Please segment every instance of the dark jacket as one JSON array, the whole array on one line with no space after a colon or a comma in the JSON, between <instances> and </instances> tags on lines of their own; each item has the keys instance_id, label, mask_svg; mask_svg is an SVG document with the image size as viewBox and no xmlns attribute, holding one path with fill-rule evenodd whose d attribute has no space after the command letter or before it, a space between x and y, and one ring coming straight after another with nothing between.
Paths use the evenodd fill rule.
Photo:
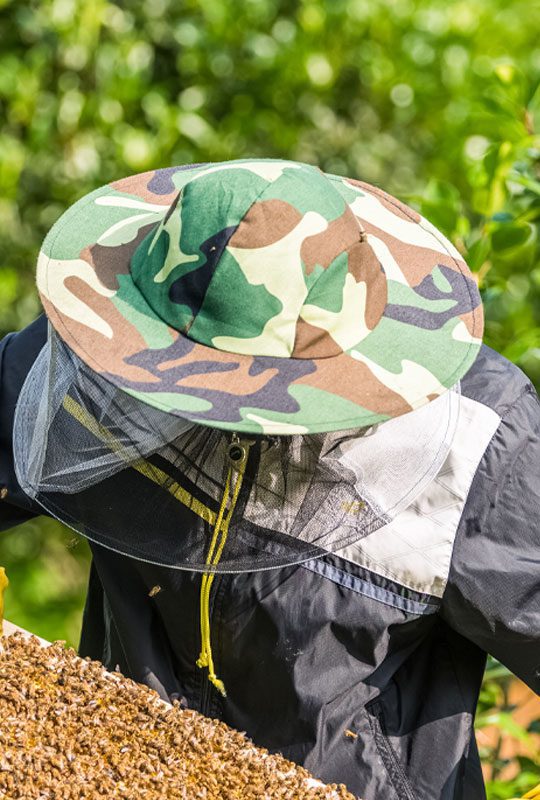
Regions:
<instances>
[{"instance_id":1,"label":"dark jacket","mask_svg":"<svg viewBox=\"0 0 540 800\"><path fill-rule=\"evenodd\" d=\"M342 782L364 800L481 800L485 795L473 728L473 720L487 652L492 653L535 690L540 692L540 401L526 374L484 344L473 366L461 381L461 414L451 451L437 476L407 510L344 554L328 556L297 566L262 573L217 576L211 595L212 641L217 670L229 693L222 699L195 664L199 651L199 606L200 574L148 565L92 544L93 559L79 651L156 688L164 696L183 696L189 706L247 732L257 744L280 751L327 782ZM13 472L11 434L13 413L21 383L46 338L45 318L41 317L20 333L7 336L0 344L0 485L8 490L0 506L0 531L42 512L19 489ZM159 583L160 593L150 599L149 589Z\"/></svg>"}]
</instances>

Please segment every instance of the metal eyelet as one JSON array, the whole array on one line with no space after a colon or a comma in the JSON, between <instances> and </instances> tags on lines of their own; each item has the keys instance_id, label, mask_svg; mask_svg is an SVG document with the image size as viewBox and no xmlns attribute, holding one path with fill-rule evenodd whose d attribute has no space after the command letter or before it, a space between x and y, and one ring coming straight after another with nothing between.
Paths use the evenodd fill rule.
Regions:
<instances>
[{"instance_id":1,"label":"metal eyelet","mask_svg":"<svg viewBox=\"0 0 540 800\"><path fill-rule=\"evenodd\" d=\"M228 457L234 466L240 466L247 457L247 451L246 447L242 444L237 442L233 442L229 444L227 453Z\"/></svg>"},{"instance_id":2,"label":"metal eyelet","mask_svg":"<svg viewBox=\"0 0 540 800\"><path fill-rule=\"evenodd\" d=\"M256 443L253 439L242 438L235 432L234 432L228 445L227 446L227 456L229 460L236 469L238 469L247 461L250 451L250 447Z\"/></svg>"},{"instance_id":3,"label":"metal eyelet","mask_svg":"<svg viewBox=\"0 0 540 800\"><path fill-rule=\"evenodd\" d=\"M247 457L248 449L240 439L239 435L235 432L232 433L231 439L227 447L227 457L234 467L238 469L244 462Z\"/></svg>"}]
</instances>

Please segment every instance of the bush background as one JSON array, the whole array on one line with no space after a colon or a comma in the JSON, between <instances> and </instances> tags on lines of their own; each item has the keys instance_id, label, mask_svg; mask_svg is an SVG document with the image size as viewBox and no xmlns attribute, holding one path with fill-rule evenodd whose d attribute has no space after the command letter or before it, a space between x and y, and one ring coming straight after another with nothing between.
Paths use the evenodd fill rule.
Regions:
<instances>
[{"instance_id":1,"label":"bush background","mask_svg":"<svg viewBox=\"0 0 540 800\"><path fill-rule=\"evenodd\" d=\"M228 0L126 0L122 2L63 0L0 1L0 334L23 327L41 311L34 284L35 259L44 234L67 206L96 186L135 172L176 164L253 156L282 157L318 164L322 169L376 183L415 207L455 242L478 277L486 313L485 342L518 364L540 387L540 263L538 238L540 214L540 2L528 0L330 0L244 0L242 4ZM88 546L55 522L41 517L1 536L0 557L12 580L6 611L13 620L46 637L77 642L88 564ZM538 778L538 756L530 732L515 723L509 698L510 677L501 666L490 662L481 698L477 727L492 723L521 742L523 755L509 767L497 735L494 743L482 747L491 800L503 800L528 789Z\"/></svg>"}]
</instances>

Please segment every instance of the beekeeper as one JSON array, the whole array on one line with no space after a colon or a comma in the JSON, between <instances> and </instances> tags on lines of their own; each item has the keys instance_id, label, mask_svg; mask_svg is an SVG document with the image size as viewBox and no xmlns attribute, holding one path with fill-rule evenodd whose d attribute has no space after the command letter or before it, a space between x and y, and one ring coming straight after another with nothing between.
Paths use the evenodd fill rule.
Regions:
<instances>
[{"instance_id":1,"label":"beekeeper","mask_svg":"<svg viewBox=\"0 0 540 800\"><path fill-rule=\"evenodd\" d=\"M114 182L80 199L53 225L38 256L37 283L45 314L0 344L0 528L8 528L37 514L53 515L89 539L93 557L79 652L243 731L260 744L304 765L325 782L342 782L366 800L478 800L485 796L472 724L487 653L492 653L536 691L540 690L539 516L540 512L540 402L526 374L484 344L482 303L473 275L453 245L423 217L377 187L299 162L273 159L242 159L156 170Z\"/></svg>"}]
</instances>

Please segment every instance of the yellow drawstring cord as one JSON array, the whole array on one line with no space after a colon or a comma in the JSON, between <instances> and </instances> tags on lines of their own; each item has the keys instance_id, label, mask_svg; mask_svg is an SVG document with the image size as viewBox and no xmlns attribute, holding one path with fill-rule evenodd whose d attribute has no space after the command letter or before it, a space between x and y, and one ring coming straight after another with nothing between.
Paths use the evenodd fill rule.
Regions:
<instances>
[{"instance_id":1,"label":"yellow drawstring cord","mask_svg":"<svg viewBox=\"0 0 540 800\"><path fill-rule=\"evenodd\" d=\"M523 800L538 800L539 797L540 799L540 784L539 784L534 788L532 789L523 796Z\"/></svg>"},{"instance_id":2,"label":"yellow drawstring cord","mask_svg":"<svg viewBox=\"0 0 540 800\"><path fill-rule=\"evenodd\" d=\"M4 609L4 590L9 586L9 581L5 572L4 568L0 566L0 637L3 633Z\"/></svg>"},{"instance_id":3,"label":"yellow drawstring cord","mask_svg":"<svg viewBox=\"0 0 540 800\"><path fill-rule=\"evenodd\" d=\"M206 559L206 564L214 567L219 563L226 541L230 522L239 494L245 470L247 458L246 455L237 467L230 465L227 476L221 504ZM202 576L200 595L200 610L201 652L196 663L199 668L208 667L208 679L222 695L226 697L226 691L223 681L218 678L215 672L211 646L210 627L210 594L215 575L215 572L204 572ZM236 469L238 473L229 509L225 516L225 511L230 489L232 476ZM221 538L218 545L218 537L221 532Z\"/></svg>"}]
</instances>

